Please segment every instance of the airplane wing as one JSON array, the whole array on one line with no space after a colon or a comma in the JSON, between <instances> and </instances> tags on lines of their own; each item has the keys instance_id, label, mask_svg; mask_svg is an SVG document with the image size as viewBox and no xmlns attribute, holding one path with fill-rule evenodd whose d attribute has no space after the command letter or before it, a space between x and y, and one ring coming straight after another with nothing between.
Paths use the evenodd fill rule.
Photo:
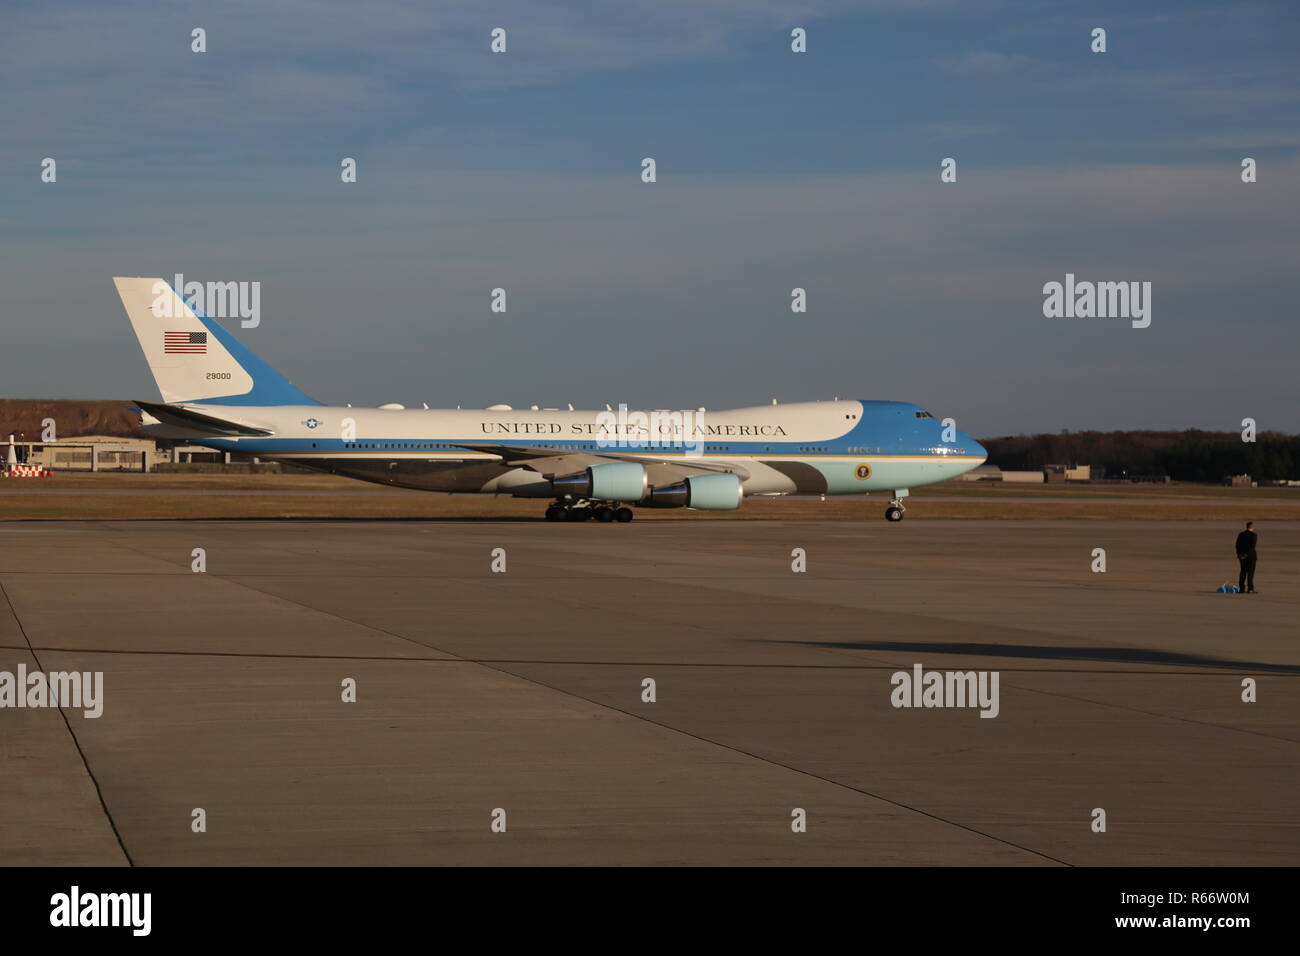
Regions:
<instances>
[{"instance_id":1,"label":"airplane wing","mask_svg":"<svg viewBox=\"0 0 1300 956\"><path fill-rule=\"evenodd\" d=\"M743 481L749 477L748 470L739 464L718 464L695 458L661 457L643 454L605 454L594 452L575 452L567 449L539 447L524 447L493 443L462 443L459 447L498 455L507 463L535 471L542 475L561 476L575 474L593 465L611 462L637 462L645 465L649 481L653 485L662 487L692 475L711 473L736 473Z\"/></svg>"}]
</instances>

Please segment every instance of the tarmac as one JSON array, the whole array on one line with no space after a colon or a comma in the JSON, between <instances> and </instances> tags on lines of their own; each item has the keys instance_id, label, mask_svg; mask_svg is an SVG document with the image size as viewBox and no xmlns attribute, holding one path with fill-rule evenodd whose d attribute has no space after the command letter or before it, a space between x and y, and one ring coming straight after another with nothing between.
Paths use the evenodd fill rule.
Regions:
<instances>
[{"instance_id":1,"label":"tarmac","mask_svg":"<svg viewBox=\"0 0 1300 956\"><path fill-rule=\"evenodd\" d=\"M614 525L503 521L311 521L5 522L0 529L0 670L103 672L103 716L46 708L0 708L0 864L19 865L833 864L838 865L1295 865L1300 862L1300 800L1296 794L1300 712L1300 528L1287 521L1261 527L1257 596L1213 593L1236 572L1231 521L882 521L648 522ZM893 673L924 670L997 671L1001 695L995 719L969 707L893 707ZM192 571L193 549L204 548L207 571ZM1106 572L1093 572L1095 548L1105 549ZM356 681L356 702L341 700L347 678ZM803 549L807 571L792 570L793 550Z\"/></svg>"}]
</instances>

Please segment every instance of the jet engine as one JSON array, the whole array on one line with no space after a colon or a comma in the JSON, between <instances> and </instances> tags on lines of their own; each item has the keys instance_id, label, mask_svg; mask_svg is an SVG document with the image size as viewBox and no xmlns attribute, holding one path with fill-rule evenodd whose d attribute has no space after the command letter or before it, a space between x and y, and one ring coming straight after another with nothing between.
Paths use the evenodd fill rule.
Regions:
<instances>
[{"instance_id":1,"label":"jet engine","mask_svg":"<svg viewBox=\"0 0 1300 956\"><path fill-rule=\"evenodd\" d=\"M579 474L553 479L551 483L555 494L610 501L639 501L645 498L648 492L648 478L644 465L633 462L611 462L592 465Z\"/></svg>"},{"instance_id":2,"label":"jet engine","mask_svg":"<svg viewBox=\"0 0 1300 956\"><path fill-rule=\"evenodd\" d=\"M651 507L684 507L700 510L733 510L739 508L743 497L741 478L735 474L716 474L693 475L676 484L654 489L643 505Z\"/></svg>"}]
</instances>

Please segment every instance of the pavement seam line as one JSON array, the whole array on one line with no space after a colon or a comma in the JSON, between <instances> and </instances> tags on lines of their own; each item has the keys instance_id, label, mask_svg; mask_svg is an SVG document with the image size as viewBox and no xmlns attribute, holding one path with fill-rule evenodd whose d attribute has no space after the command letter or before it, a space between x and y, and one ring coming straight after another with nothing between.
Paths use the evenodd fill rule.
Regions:
<instances>
[{"instance_id":1,"label":"pavement seam line","mask_svg":"<svg viewBox=\"0 0 1300 956\"><path fill-rule=\"evenodd\" d=\"M89 761L62 705L57 708L86 772L94 788L101 807L120 850L129 867L134 867L135 863L126 845L108 806L99 782L90 766ZM30 639L3 582L0 578L0 593L4 598L15 623L18 627L39 670L46 672L37 652Z\"/></svg>"}]
</instances>

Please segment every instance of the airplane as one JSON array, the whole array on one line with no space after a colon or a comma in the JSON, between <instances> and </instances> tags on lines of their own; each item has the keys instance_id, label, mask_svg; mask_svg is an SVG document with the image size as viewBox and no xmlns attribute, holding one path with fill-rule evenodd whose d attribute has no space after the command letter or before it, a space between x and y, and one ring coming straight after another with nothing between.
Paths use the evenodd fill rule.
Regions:
<instances>
[{"instance_id":1,"label":"airplane","mask_svg":"<svg viewBox=\"0 0 1300 956\"><path fill-rule=\"evenodd\" d=\"M544 514L547 520L629 522L634 514L631 507L734 510L752 496L891 494L884 518L901 522L910 489L957 477L986 461L987 450L969 435L914 404L894 401L838 400L765 405L721 411L599 411L495 405L485 409L409 409L397 403L370 408L327 406L303 393L163 278L116 277L114 281L161 395L161 402L136 402L145 433L380 484L436 492L489 494L550 500Z\"/></svg>"}]
</instances>

